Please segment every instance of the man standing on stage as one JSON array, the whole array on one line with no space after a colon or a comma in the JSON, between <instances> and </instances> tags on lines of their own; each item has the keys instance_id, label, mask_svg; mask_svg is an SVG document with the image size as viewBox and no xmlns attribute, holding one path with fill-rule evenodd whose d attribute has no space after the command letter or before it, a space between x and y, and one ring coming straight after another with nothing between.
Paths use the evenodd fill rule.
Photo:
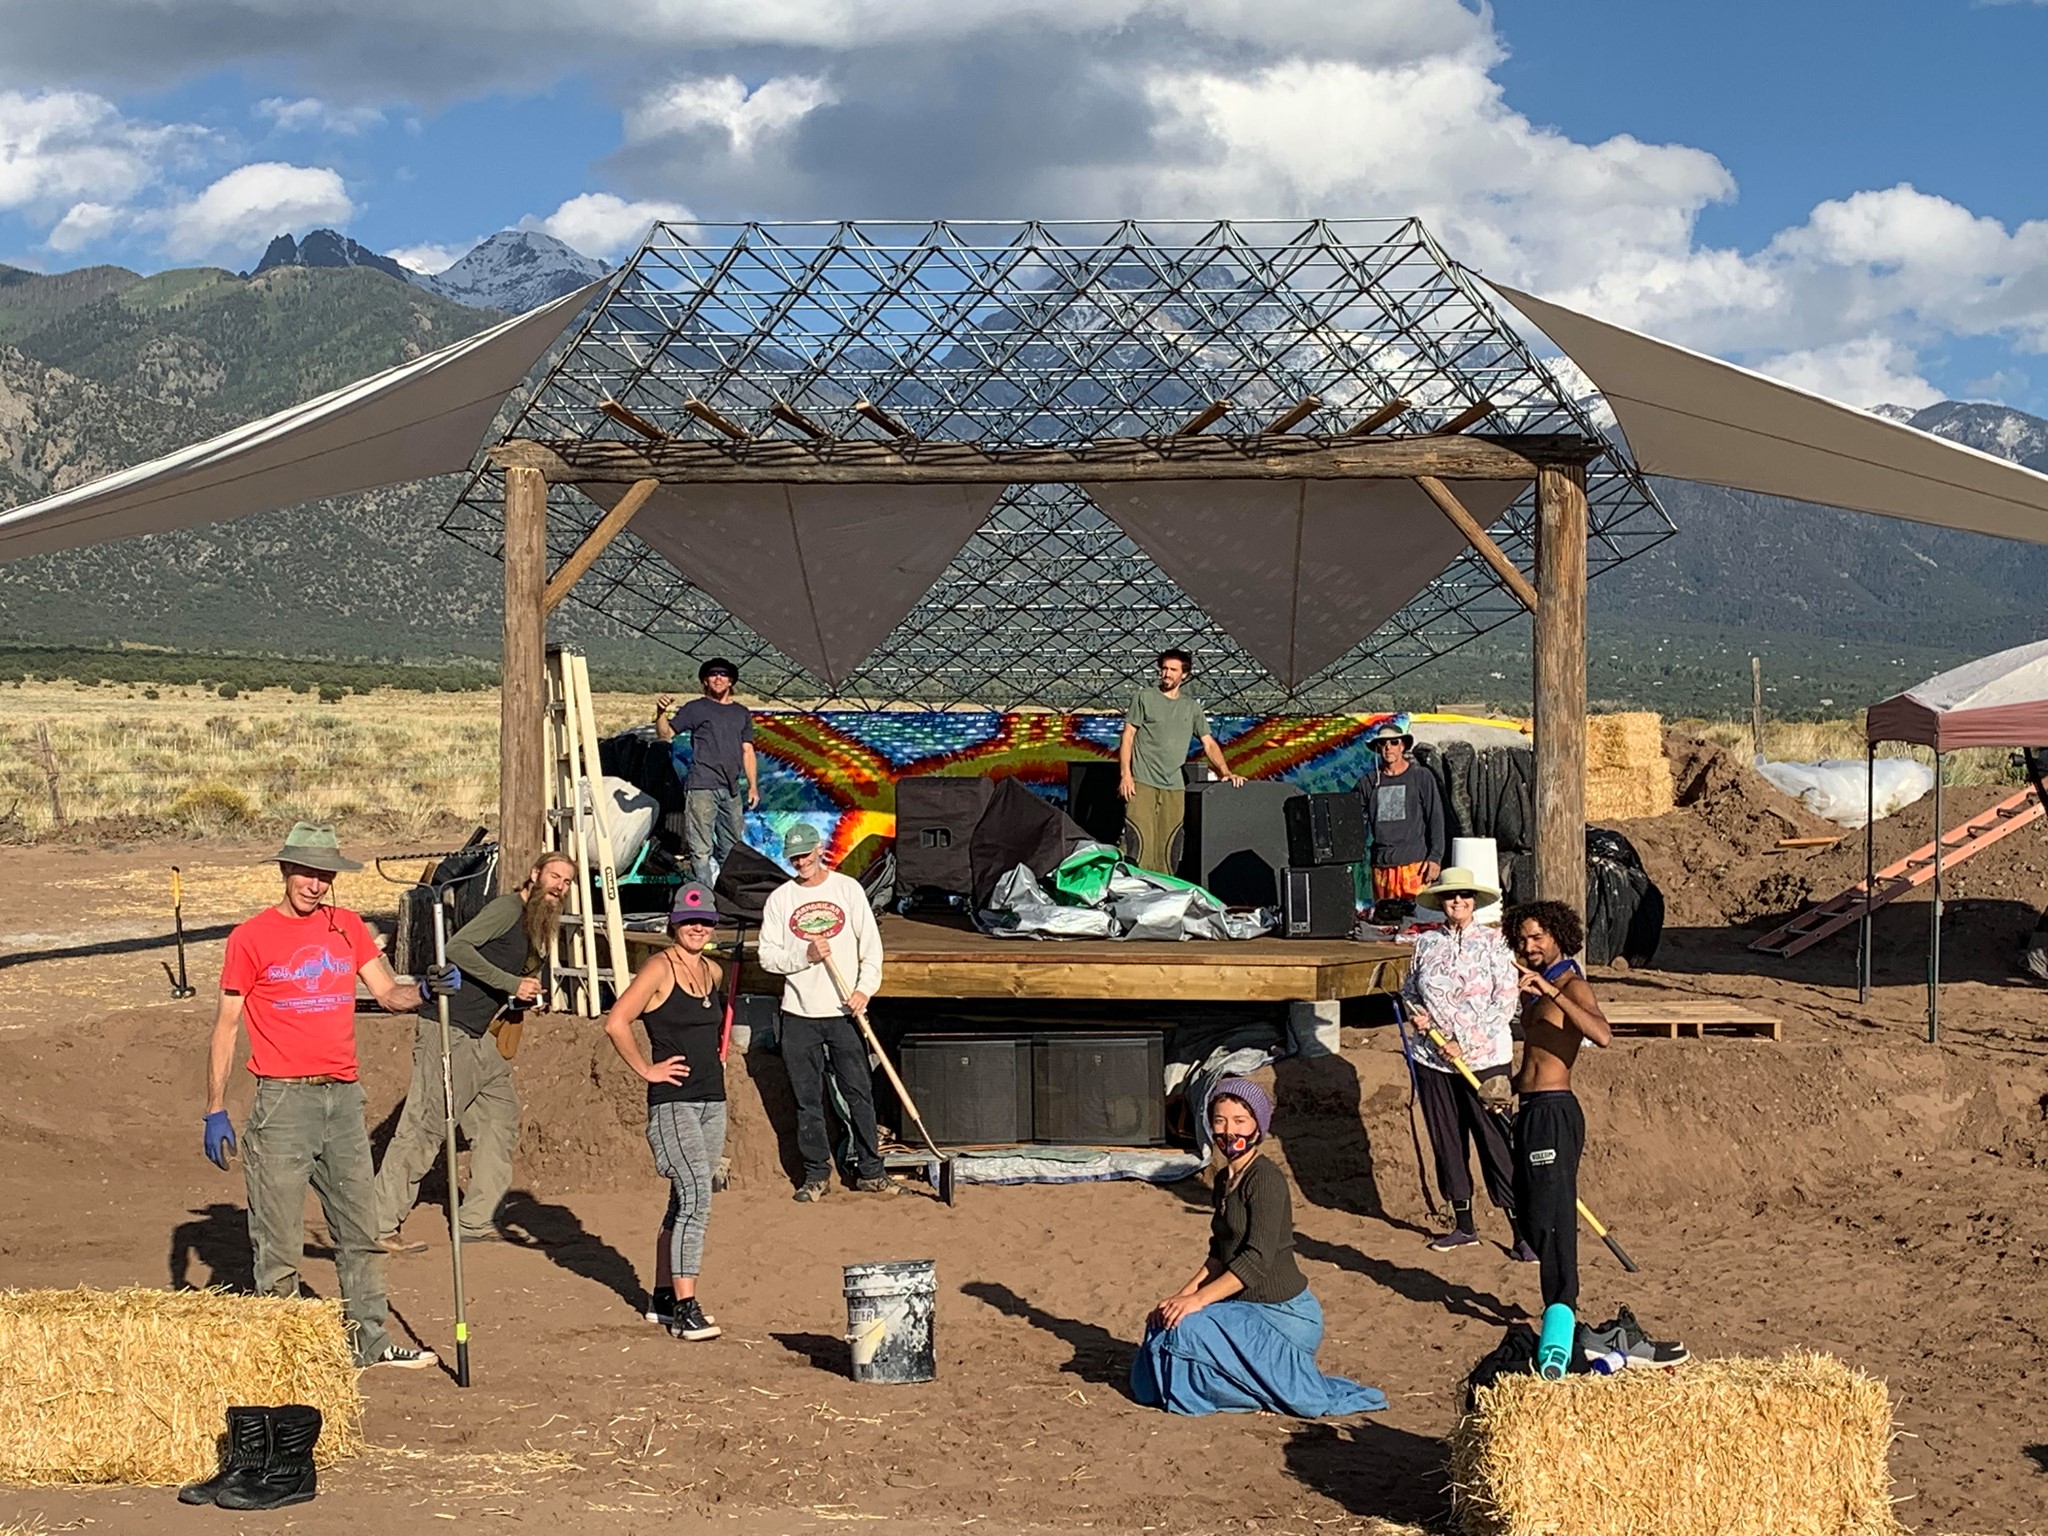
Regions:
<instances>
[{"instance_id":1,"label":"man standing on stage","mask_svg":"<svg viewBox=\"0 0 2048 1536\"><path fill-rule=\"evenodd\" d=\"M852 1017L863 1012L881 980L883 957L879 931L866 892L856 880L829 869L817 827L799 821L785 836L782 849L796 876L771 893L764 905L758 954L763 969L785 977L779 1039L797 1107L799 1148L804 1162L803 1179L793 1198L806 1204L824 1199L833 1160L827 1131L825 1074L829 1066L851 1123L857 1191L893 1195L899 1192L881 1160L867 1047Z\"/></svg>"},{"instance_id":2,"label":"man standing on stage","mask_svg":"<svg viewBox=\"0 0 2048 1536\"><path fill-rule=\"evenodd\" d=\"M280 902L234 928L227 940L220 1005L210 1041L204 1147L207 1157L224 1170L237 1142L224 1103L241 1025L246 1024L257 1091L245 1126L244 1166L258 1293L296 1297L305 1237L302 1206L309 1181L319 1196L332 1242L356 1365L434 1366L435 1354L394 1344L384 1330L387 1312L376 1226L372 1163L353 1030L358 975L382 1008L395 1012L416 1010L437 994L458 995L462 980L454 967L436 967L417 987L399 984L358 914L328 903L334 874L363 867L341 855L333 828L300 822L277 855L285 886Z\"/></svg>"},{"instance_id":3,"label":"man standing on stage","mask_svg":"<svg viewBox=\"0 0 2048 1536\"><path fill-rule=\"evenodd\" d=\"M570 854L551 851L537 860L519 891L496 897L447 941L448 958L463 976L463 986L449 997L449 1071L457 1122L471 1145L470 1172L458 1209L462 1243L504 1240L494 1216L510 1185L521 1112L509 1063L491 1032L500 1016L521 1013L540 1002L540 965L549 952L576 866ZM404 1243L398 1232L417 1199L420 1182L445 1147L445 1113L438 1009L422 1010L416 1030L412 1078L400 1120L375 1179L378 1243L387 1254L425 1251L425 1243Z\"/></svg>"},{"instance_id":4,"label":"man standing on stage","mask_svg":"<svg viewBox=\"0 0 2048 1536\"><path fill-rule=\"evenodd\" d=\"M1414 744L1406 715L1398 715L1376 726L1367 739L1379 762L1362 777L1358 790L1372 838L1371 871L1376 912L1382 902L1399 904L1392 915L1404 917L1412 912L1417 895L1439 877L1446 851L1446 821L1440 788L1432 772L1417 766L1409 756Z\"/></svg>"},{"instance_id":5,"label":"man standing on stage","mask_svg":"<svg viewBox=\"0 0 2048 1536\"><path fill-rule=\"evenodd\" d=\"M1174 648L1158 655L1158 686L1134 693L1119 742L1120 792L1126 803L1127 823L1137 832L1136 864L1160 873L1173 874L1172 843L1185 815L1185 782L1182 771L1191 741L1198 740L1209 763L1234 787L1246 781L1231 770L1213 734L1203 704L1183 687L1193 668L1188 652Z\"/></svg>"},{"instance_id":6,"label":"man standing on stage","mask_svg":"<svg viewBox=\"0 0 2048 1536\"><path fill-rule=\"evenodd\" d=\"M715 881L717 868L735 844L745 842L744 811L759 808L759 791L751 712L732 697L739 676L736 665L716 656L699 667L702 696L670 714L672 695L658 697L654 717L658 737L667 743L683 732L690 736L691 761L684 785L686 851L696 880L708 887ZM743 810L739 789L742 775L747 787Z\"/></svg>"}]
</instances>

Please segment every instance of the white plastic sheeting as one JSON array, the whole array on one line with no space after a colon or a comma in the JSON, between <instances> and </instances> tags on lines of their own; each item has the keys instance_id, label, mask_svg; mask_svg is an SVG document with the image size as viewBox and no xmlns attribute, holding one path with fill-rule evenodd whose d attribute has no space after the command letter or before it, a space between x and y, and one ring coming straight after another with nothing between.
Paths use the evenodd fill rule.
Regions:
<instances>
[{"instance_id":1,"label":"white plastic sheeting","mask_svg":"<svg viewBox=\"0 0 2048 1536\"><path fill-rule=\"evenodd\" d=\"M1846 827L1859 828L1872 818L1870 806L1874 802L1876 819L1882 819L1925 796L1934 786L1933 768L1910 759L1880 759L1872 767L1861 760L1775 761L1755 759L1756 770L1781 792L1799 801L1809 812Z\"/></svg>"},{"instance_id":2,"label":"white plastic sheeting","mask_svg":"<svg viewBox=\"0 0 2048 1536\"><path fill-rule=\"evenodd\" d=\"M600 287L600 281L461 341L204 442L0 514L0 561L212 523L327 497L466 470L501 404Z\"/></svg>"}]
</instances>

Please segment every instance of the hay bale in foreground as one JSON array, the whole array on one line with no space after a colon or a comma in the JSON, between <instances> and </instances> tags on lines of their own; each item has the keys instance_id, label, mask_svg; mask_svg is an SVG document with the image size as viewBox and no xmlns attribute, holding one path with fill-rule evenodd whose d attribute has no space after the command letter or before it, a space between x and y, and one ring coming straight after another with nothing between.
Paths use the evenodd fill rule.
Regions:
<instances>
[{"instance_id":1,"label":"hay bale in foreground","mask_svg":"<svg viewBox=\"0 0 2048 1536\"><path fill-rule=\"evenodd\" d=\"M1903 1532L1891 1509L1886 1455L1893 1431L1888 1391L1882 1383L1822 1354L1797 1353L1776 1362L1736 1358L1698 1362L1670 1371L1629 1371L1615 1377L1584 1376L1550 1384L1532 1376L1509 1376L1479 1393L1477 1409L1452 1434L1451 1474L1458 1512L1471 1536L1879 1536Z\"/></svg>"},{"instance_id":2,"label":"hay bale in foreground","mask_svg":"<svg viewBox=\"0 0 2048 1536\"><path fill-rule=\"evenodd\" d=\"M339 1302L240 1296L218 1291L177 1292L138 1288L107 1292L81 1287L74 1290L0 1290L0 1482L31 1485L83 1483L171 1484L212 1476L228 1405L311 1404L325 1417L316 1460L324 1468L362 1449L362 1404Z\"/></svg>"}]
</instances>

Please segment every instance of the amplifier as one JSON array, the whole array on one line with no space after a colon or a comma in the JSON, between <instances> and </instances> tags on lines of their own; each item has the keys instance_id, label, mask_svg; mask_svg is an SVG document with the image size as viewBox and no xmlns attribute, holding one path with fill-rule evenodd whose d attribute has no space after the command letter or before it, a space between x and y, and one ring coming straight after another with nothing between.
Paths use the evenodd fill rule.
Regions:
<instances>
[{"instance_id":1,"label":"amplifier","mask_svg":"<svg viewBox=\"0 0 2048 1536\"><path fill-rule=\"evenodd\" d=\"M1012 1145L1032 1141L1034 1116L1033 1042L1030 1038L949 1035L906 1035L899 1046L903 1080L935 1142L952 1145Z\"/></svg>"},{"instance_id":2,"label":"amplifier","mask_svg":"<svg viewBox=\"0 0 2048 1536\"><path fill-rule=\"evenodd\" d=\"M1126 819L1126 804L1119 791L1120 769L1115 760L1070 760L1067 764L1067 813L1091 839L1115 847L1120 847Z\"/></svg>"},{"instance_id":3,"label":"amplifier","mask_svg":"<svg viewBox=\"0 0 2048 1536\"><path fill-rule=\"evenodd\" d=\"M900 778L895 783L896 838L895 843L897 888L905 896L925 889L964 896L972 891L971 840L975 828L993 793L993 782L983 777L925 775Z\"/></svg>"},{"instance_id":4,"label":"amplifier","mask_svg":"<svg viewBox=\"0 0 2048 1536\"><path fill-rule=\"evenodd\" d=\"M1361 798L1355 792L1305 794L1284 802L1290 866L1303 867L1359 863L1367 857L1367 833Z\"/></svg>"},{"instance_id":5,"label":"amplifier","mask_svg":"<svg viewBox=\"0 0 2048 1536\"><path fill-rule=\"evenodd\" d=\"M1284 873L1281 934L1287 938L1342 938L1348 936L1356 916L1352 864L1327 864L1304 868L1290 866Z\"/></svg>"},{"instance_id":6,"label":"amplifier","mask_svg":"<svg viewBox=\"0 0 2048 1536\"><path fill-rule=\"evenodd\" d=\"M1033 1040L1033 1125L1037 1141L1076 1145L1156 1146L1165 1142L1163 1030L1137 1034L1040 1034Z\"/></svg>"},{"instance_id":7,"label":"amplifier","mask_svg":"<svg viewBox=\"0 0 2048 1536\"><path fill-rule=\"evenodd\" d=\"M1179 866L1180 876L1206 888L1228 907L1274 907L1280 902L1280 873L1289 864L1287 821L1283 805L1302 796L1300 789L1280 781L1252 781L1236 787L1220 782L1187 788L1184 850Z\"/></svg>"}]
</instances>

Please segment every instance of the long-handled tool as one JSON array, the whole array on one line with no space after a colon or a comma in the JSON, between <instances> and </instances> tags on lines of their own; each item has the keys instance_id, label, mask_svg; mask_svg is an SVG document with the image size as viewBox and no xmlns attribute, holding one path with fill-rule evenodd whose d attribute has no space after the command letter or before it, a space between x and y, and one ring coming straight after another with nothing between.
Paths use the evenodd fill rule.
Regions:
<instances>
[{"instance_id":1,"label":"long-handled tool","mask_svg":"<svg viewBox=\"0 0 2048 1536\"><path fill-rule=\"evenodd\" d=\"M832 958L827 953L823 962L841 998L859 1027L868 1046L878 1058L884 1073L924 1143L939 1165L942 1199L949 1205L954 1203L955 1182L952 1157L940 1150L927 1128L909 1092L881 1044L863 1008L855 1009L851 1001L852 995Z\"/></svg>"},{"instance_id":2,"label":"long-handled tool","mask_svg":"<svg viewBox=\"0 0 2048 1536\"><path fill-rule=\"evenodd\" d=\"M1479 1080L1459 1054L1454 1054L1449 1042L1435 1026L1426 1021L1418 1021L1418 1027L1443 1059L1449 1061L1476 1093L1484 1094ZM1582 1199L1576 1202L1578 1215L1601 1240L1628 1273L1638 1273L1640 1268ZM1500 1123L1504 1132L1511 1132L1512 1124L1505 1112L1486 1104L1482 1096L1482 1104Z\"/></svg>"},{"instance_id":3,"label":"long-handled tool","mask_svg":"<svg viewBox=\"0 0 2048 1536\"><path fill-rule=\"evenodd\" d=\"M435 993L440 1036L446 1160L456 1352L455 1376L458 1387L467 1388L471 1383L468 1353L468 1333L459 1218L460 1202L457 1143L457 1121L453 1099L451 1026L446 994ZM428 876L449 855L410 855L404 862L425 859L430 863L417 879L402 879L386 873L383 864L400 860L376 860L379 875L394 883L416 885L429 891L432 905L435 964L438 969L447 966L444 892L456 885L493 874L496 858L485 859L478 870L435 885ZM465 852L476 853L475 844Z\"/></svg>"},{"instance_id":4,"label":"long-handled tool","mask_svg":"<svg viewBox=\"0 0 2048 1536\"><path fill-rule=\"evenodd\" d=\"M177 1001L194 997L195 991L188 979L184 928L182 918L182 881L179 867L171 866L171 887L177 960L175 975L167 962L161 962L170 981L172 998Z\"/></svg>"}]
</instances>

